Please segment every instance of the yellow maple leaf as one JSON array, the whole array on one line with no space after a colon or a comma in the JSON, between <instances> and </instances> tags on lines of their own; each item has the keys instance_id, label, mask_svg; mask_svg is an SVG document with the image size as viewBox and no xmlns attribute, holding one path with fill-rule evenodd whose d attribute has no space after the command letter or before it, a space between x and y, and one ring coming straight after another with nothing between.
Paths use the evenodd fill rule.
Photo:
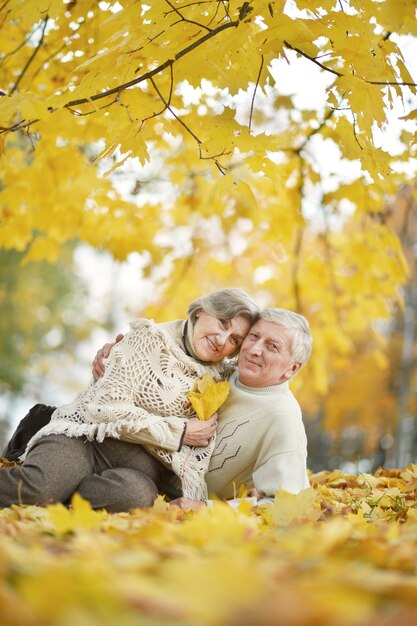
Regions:
<instances>
[{"instance_id":1,"label":"yellow maple leaf","mask_svg":"<svg viewBox=\"0 0 417 626\"><path fill-rule=\"evenodd\" d=\"M197 391L188 392L188 397L200 420L207 420L215 413L228 397L230 386L227 381L215 382L212 376L206 373L197 385Z\"/></svg>"},{"instance_id":2,"label":"yellow maple leaf","mask_svg":"<svg viewBox=\"0 0 417 626\"><path fill-rule=\"evenodd\" d=\"M284 527L303 522L310 521L317 521L321 514L321 510L317 504L317 493L312 487L308 487L297 494L290 493L282 489L276 493L274 502L265 506L263 513L266 520L271 526Z\"/></svg>"},{"instance_id":3,"label":"yellow maple leaf","mask_svg":"<svg viewBox=\"0 0 417 626\"><path fill-rule=\"evenodd\" d=\"M71 504L71 508L69 509L60 503L48 506L49 518L56 530L57 534L64 534L68 532L80 530L90 530L99 526L104 516L106 515L104 511L96 511L92 510L90 503L82 498L77 492L72 496Z\"/></svg>"}]
</instances>

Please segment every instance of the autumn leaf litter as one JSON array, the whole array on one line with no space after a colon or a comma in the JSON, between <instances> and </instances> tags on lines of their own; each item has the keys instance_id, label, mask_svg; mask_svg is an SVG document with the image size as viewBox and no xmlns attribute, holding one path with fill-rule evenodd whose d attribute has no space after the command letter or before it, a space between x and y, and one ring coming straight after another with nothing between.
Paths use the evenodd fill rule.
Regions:
<instances>
[{"instance_id":1,"label":"autumn leaf litter","mask_svg":"<svg viewBox=\"0 0 417 626\"><path fill-rule=\"evenodd\" d=\"M253 501L244 499L236 511L221 501L199 512L184 511L170 506L160 496L152 508L117 514L91 510L90 505L76 494L69 509L58 503L47 507L17 506L0 510L0 622L2 626L94 625L195 626L282 626L372 626L410 625L417 623L417 465L411 465L403 470L380 470L375 474L345 475L338 471L310 475L311 487L296 496L283 491L277 492L274 503L253 507Z\"/></svg>"}]
</instances>

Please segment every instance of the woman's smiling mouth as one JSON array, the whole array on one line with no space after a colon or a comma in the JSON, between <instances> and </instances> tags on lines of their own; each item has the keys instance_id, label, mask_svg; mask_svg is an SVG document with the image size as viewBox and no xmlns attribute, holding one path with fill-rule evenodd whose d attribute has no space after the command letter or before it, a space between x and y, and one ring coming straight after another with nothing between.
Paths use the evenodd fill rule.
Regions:
<instances>
[{"instance_id":1,"label":"woman's smiling mouth","mask_svg":"<svg viewBox=\"0 0 417 626\"><path fill-rule=\"evenodd\" d=\"M217 347L209 337L206 337L207 342L210 350L214 352L218 352L218 348Z\"/></svg>"}]
</instances>

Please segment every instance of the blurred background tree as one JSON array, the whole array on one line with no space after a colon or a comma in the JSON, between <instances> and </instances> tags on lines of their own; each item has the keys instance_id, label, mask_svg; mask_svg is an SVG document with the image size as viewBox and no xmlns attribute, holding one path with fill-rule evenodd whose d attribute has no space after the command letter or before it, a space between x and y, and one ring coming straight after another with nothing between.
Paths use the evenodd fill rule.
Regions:
<instances>
[{"instance_id":1,"label":"blurred background tree","mask_svg":"<svg viewBox=\"0 0 417 626\"><path fill-rule=\"evenodd\" d=\"M64 350L71 351L74 358L73 347L88 337L93 323L88 314L83 308L86 295L86 287L76 273L72 262L72 252L67 246L56 265L43 261L22 265L22 252L0 250L0 395L1 399L0 420L3 438L9 424L15 402L23 394L29 392L34 398L38 389L38 398L42 400L42 394L53 358Z\"/></svg>"}]
</instances>

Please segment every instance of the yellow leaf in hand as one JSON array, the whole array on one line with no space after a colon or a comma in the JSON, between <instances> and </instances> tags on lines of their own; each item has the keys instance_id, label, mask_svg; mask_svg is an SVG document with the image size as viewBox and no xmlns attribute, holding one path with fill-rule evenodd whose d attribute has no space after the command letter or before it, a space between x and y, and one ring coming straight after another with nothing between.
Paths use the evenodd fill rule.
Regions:
<instances>
[{"instance_id":1,"label":"yellow leaf in hand","mask_svg":"<svg viewBox=\"0 0 417 626\"><path fill-rule=\"evenodd\" d=\"M215 382L213 378L209 374L205 374L201 380L197 383L197 391L189 392L188 397L200 420L207 420L216 412L226 399L229 393L230 386L227 381L219 382Z\"/></svg>"}]
</instances>

